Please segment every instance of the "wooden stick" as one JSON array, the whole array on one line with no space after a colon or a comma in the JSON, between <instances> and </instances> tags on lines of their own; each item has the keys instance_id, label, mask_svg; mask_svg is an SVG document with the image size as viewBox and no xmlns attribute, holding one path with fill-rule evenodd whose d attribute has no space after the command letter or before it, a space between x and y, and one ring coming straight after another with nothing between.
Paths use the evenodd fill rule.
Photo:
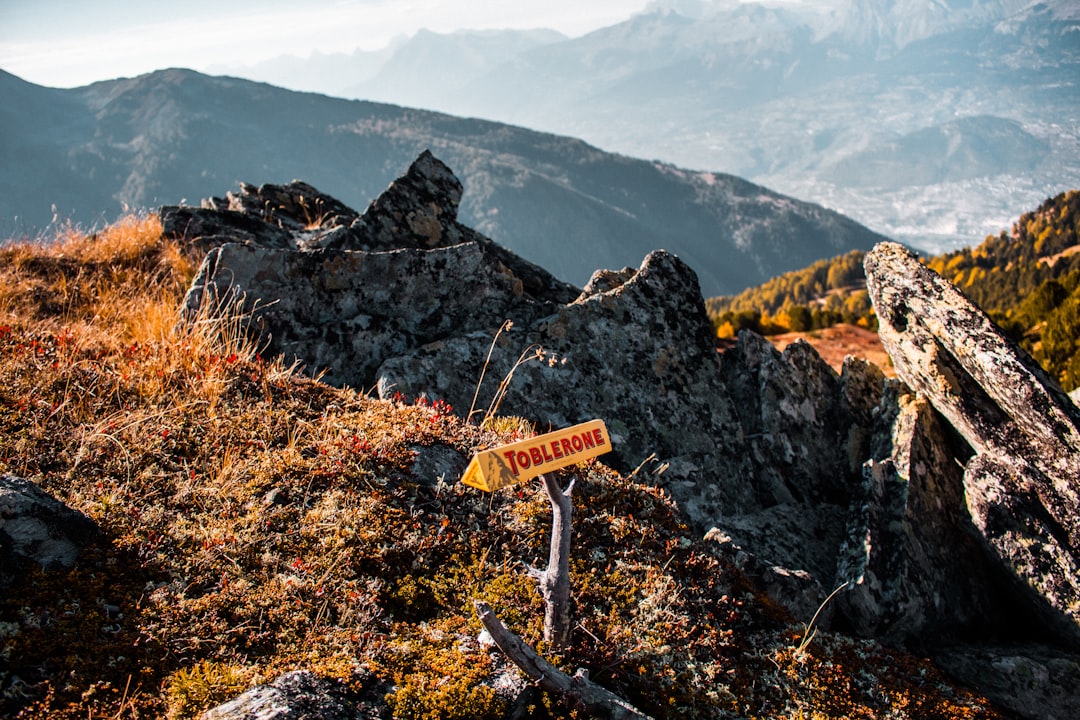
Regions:
<instances>
[{"instance_id":1,"label":"wooden stick","mask_svg":"<svg viewBox=\"0 0 1080 720\"><path fill-rule=\"evenodd\" d=\"M563 693L587 707L590 712L617 720L652 720L617 695L588 679L587 671L580 669L571 677L546 661L531 647L504 626L488 603L478 600L474 605L480 620L500 650L545 691Z\"/></svg>"},{"instance_id":2,"label":"wooden stick","mask_svg":"<svg viewBox=\"0 0 1080 720\"><path fill-rule=\"evenodd\" d=\"M572 524L572 505L570 497L574 484L573 480L565 490L561 490L555 480L542 473L540 477L552 507L552 534L547 568L538 577L541 592L545 600L544 640L556 649L569 646L571 628L570 615L570 592L569 561Z\"/></svg>"}]
</instances>

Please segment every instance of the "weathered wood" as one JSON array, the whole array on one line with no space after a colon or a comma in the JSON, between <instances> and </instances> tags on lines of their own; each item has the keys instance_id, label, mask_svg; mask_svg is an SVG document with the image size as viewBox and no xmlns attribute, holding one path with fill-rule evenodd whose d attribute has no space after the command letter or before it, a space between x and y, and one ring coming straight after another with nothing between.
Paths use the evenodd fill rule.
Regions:
<instances>
[{"instance_id":1,"label":"weathered wood","mask_svg":"<svg viewBox=\"0 0 1080 720\"><path fill-rule=\"evenodd\" d=\"M569 560L572 529L572 508L571 495L574 484L572 480L565 490L560 489L558 483L548 475L539 475L552 507L552 536L550 545L548 566L539 578L540 589L545 601L544 641L557 648L569 646L571 625L570 616L570 593Z\"/></svg>"},{"instance_id":2,"label":"weathered wood","mask_svg":"<svg viewBox=\"0 0 1080 720\"><path fill-rule=\"evenodd\" d=\"M588 679L586 671L578 670L572 677L549 663L519 637L504 626L489 604L483 601L475 601L474 605L479 618L499 649L527 675L546 691L566 694L589 709L591 713L616 720L644 720L650 718L617 695Z\"/></svg>"}]
</instances>

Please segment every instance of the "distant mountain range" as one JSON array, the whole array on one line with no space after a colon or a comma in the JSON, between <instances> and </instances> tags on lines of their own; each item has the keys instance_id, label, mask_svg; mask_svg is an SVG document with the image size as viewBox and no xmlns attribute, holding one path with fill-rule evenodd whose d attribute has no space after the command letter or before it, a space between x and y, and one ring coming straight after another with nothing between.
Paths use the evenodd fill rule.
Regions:
<instances>
[{"instance_id":1,"label":"distant mountain range","mask_svg":"<svg viewBox=\"0 0 1080 720\"><path fill-rule=\"evenodd\" d=\"M807 0L800 2L741 2L737 0L663 0L621 23L572 39L549 33L418 33L378 53L316 57L318 72L301 73L313 61L294 58L227 71L299 89L314 89L337 95L417 106L576 136L607 150L671 162L682 167L731 173L841 211L882 233L931 251L976 242L1044 198L1080 184L1080 6L1076 0Z\"/></svg>"},{"instance_id":2,"label":"distant mountain range","mask_svg":"<svg viewBox=\"0 0 1080 720\"><path fill-rule=\"evenodd\" d=\"M705 295L736 292L779 273L855 248L867 249L883 238L843 216L728 175L685 171L673 165L605 153L580 141L496 123L398 107L295 92L245 80L211 77L184 70L170 70L68 90L42 88L0 71L0 219L27 228L43 228L55 214L85 223L113 219L125 208L147 208L222 195L241 183L282 183L299 178L361 210L428 147L465 183L460 220L568 281L582 286L595 268L637 267L648 252L661 247L678 254L697 271Z\"/></svg>"}]
</instances>

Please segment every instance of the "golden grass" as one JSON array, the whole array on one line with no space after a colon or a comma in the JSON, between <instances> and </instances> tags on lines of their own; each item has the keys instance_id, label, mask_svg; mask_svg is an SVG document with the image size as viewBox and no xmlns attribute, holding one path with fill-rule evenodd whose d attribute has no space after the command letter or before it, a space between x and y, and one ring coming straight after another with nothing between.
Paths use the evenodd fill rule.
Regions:
<instances>
[{"instance_id":1,"label":"golden grass","mask_svg":"<svg viewBox=\"0 0 1080 720\"><path fill-rule=\"evenodd\" d=\"M526 640L539 642L543 600L523 569L545 555L551 510L539 486L522 485L487 496L447 478L416 477L414 455L432 444L456 450L463 456L529 431L524 420L489 418L484 428L467 425L440 404L378 401L300 377L278 361L259 359L239 315L178 326L178 310L198 260L161 237L156 219L131 217L92 237L69 233L48 246L20 245L0 249L0 471L25 477L93 519L104 532L73 569L29 572L0 598L0 715L30 718L186 718L246 687L300 667L340 679L359 691L372 676L385 682L389 705L403 718L467 717L500 712L504 702L486 688L496 663L473 640L479 630L471 600L483 598ZM924 662L820 634L805 654L792 655L799 630L750 591L737 572L689 535L674 505L646 473L625 478L594 462L583 468L575 494L575 555L572 565L576 625L570 649L552 659L563 667L588 667L593 678L657 717L770 716L861 717L996 717L984 700L951 686ZM557 717L573 714L558 697L542 700ZM842 680L842 694L824 690Z\"/></svg>"}]
</instances>

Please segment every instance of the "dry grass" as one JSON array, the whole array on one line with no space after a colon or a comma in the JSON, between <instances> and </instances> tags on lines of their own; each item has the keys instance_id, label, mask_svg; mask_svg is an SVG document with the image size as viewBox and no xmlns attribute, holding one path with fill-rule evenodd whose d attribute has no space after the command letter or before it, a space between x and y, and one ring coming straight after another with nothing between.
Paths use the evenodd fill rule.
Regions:
<instances>
[{"instance_id":1,"label":"dry grass","mask_svg":"<svg viewBox=\"0 0 1080 720\"><path fill-rule=\"evenodd\" d=\"M523 569L545 556L550 519L547 499L537 485L517 486L490 497L447 478L416 477L412 468L416 452L434 444L469 454L529 429L520 418L467 426L441 403L382 402L305 379L273 360L262 360L243 333L243 317L177 326L178 307L198 260L161 238L155 219L131 218L91 238L71 233L48 247L21 245L0 249L0 471L24 476L97 521L103 536L71 570L31 572L0 598L0 715L43 718L182 718L288 669L307 668L358 687L371 675L388 683L390 706L403 718L476 717L499 712L503 703L486 685L498 663L473 641L480 628L470 609L474 597L490 601L509 625L534 643L541 637L542 599ZM658 717L772 716L809 717L995 717L983 700L950 686L923 662L821 633L805 653L793 655L799 631L746 588L738 573L693 541L668 497L644 473L628 479L591 463L575 493L575 556L572 567L576 620L572 647L554 660L565 667L589 667L594 678ZM544 699L555 715L573 714L555 698Z\"/></svg>"}]
</instances>

